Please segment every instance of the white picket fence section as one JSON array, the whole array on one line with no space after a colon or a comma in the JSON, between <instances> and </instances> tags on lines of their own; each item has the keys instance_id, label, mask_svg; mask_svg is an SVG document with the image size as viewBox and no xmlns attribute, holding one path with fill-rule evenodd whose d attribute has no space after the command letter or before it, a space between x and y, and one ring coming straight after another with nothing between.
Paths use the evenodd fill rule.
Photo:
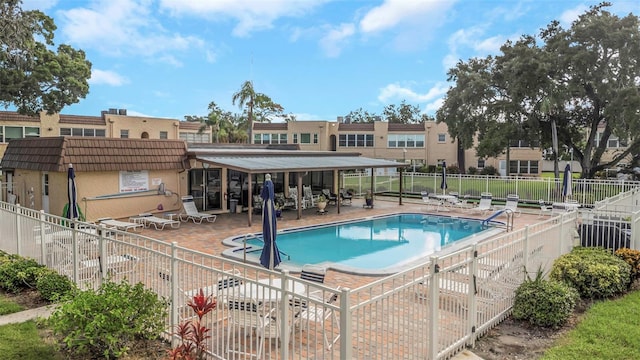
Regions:
<instances>
[{"instance_id":1,"label":"white picket fence section","mask_svg":"<svg viewBox=\"0 0 640 360\"><path fill-rule=\"evenodd\" d=\"M92 224L73 221L7 203L0 203L0 250L32 258L66 275L84 289L93 288L108 280L143 284L169 300L166 334L169 338L178 323L193 316L186 303L199 288L216 297L218 306L206 323L212 329L207 344L212 359L242 359L249 356L259 359L446 359L458 352L510 315L515 290L525 278L527 271L532 277L539 269L548 270L555 259L587 239L581 239L578 225L601 225L605 215L611 221L603 224L626 236L606 241L615 248L625 244L640 250L639 234L640 212L616 212L618 220L611 222L613 212L604 208L572 212L548 218L535 225L463 247L451 253L426 259L423 264L387 277L380 278L356 289L335 288L302 280L286 271L276 272L224 258L202 253L133 233L114 230ZM611 203L637 202L638 191L632 190Z\"/></svg>"},{"instance_id":2,"label":"white picket fence section","mask_svg":"<svg viewBox=\"0 0 640 360\"><path fill-rule=\"evenodd\" d=\"M447 174L447 192L456 192L461 196L467 195L478 200L481 193L486 192L492 193L494 199L504 201L509 194L518 194L520 202L536 204L541 199L547 203L562 202L562 178L523 177L515 176L506 177L456 174ZM598 202L617 195L640 187L640 181L621 180L617 181L595 179L573 179L573 192L572 199L577 201L584 206L591 206ZM443 175L436 173L421 173L407 172L402 174L404 196L418 195L423 191L430 193L442 193L440 186ZM371 179L370 172L361 172L357 173L343 173L341 181L342 187L353 190L355 194L361 195L371 188ZM397 194L399 190L400 173L381 176L375 174L374 183L374 193L378 194L388 192Z\"/></svg>"}]
</instances>

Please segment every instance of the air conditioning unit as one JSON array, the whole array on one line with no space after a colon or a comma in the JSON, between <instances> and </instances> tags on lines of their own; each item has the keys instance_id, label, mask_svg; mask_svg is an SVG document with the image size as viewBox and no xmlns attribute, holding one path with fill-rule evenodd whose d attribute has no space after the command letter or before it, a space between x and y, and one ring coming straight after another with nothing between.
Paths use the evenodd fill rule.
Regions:
<instances>
[{"instance_id":1,"label":"air conditioning unit","mask_svg":"<svg viewBox=\"0 0 640 360\"><path fill-rule=\"evenodd\" d=\"M338 123L343 123L344 119L344 117L342 116L338 116L337 119Z\"/></svg>"},{"instance_id":2,"label":"air conditioning unit","mask_svg":"<svg viewBox=\"0 0 640 360\"><path fill-rule=\"evenodd\" d=\"M126 116L127 114L127 110L125 109L119 109L118 112L119 116L120 115Z\"/></svg>"},{"instance_id":3,"label":"air conditioning unit","mask_svg":"<svg viewBox=\"0 0 640 360\"><path fill-rule=\"evenodd\" d=\"M113 114L117 115L117 109L115 108L111 108L107 111L109 111L109 114Z\"/></svg>"}]
</instances>

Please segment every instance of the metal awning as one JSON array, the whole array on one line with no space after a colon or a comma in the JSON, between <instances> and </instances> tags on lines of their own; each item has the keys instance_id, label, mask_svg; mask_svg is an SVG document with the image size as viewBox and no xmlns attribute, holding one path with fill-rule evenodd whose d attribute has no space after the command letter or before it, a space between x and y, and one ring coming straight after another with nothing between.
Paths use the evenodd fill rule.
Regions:
<instances>
[{"instance_id":1,"label":"metal awning","mask_svg":"<svg viewBox=\"0 0 640 360\"><path fill-rule=\"evenodd\" d=\"M196 160L202 162L243 172L252 174L256 173L279 172L321 171L328 170L344 170L370 168L395 168L404 166L400 162L356 156L306 156L302 155L294 156L286 155L288 156L225 156L197 155Z\"/></svg>"}]
</instances>

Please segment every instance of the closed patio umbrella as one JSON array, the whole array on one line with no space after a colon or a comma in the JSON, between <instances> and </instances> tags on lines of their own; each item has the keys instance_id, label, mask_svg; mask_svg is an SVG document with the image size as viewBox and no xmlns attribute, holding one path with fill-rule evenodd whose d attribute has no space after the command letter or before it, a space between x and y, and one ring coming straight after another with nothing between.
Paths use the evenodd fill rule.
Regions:
<instances>
[{"instance_id":1,"label":"closed patio umbrella","mask_svg":"<svg viewBox=\"0 0 640 360\"><path fill-rule=\"evenodd\" d=\"M442 189L443 193L444 195L445 193L447 188L446 177L446 163L447 162L443 161L442 166L442 179L440 187Z\"/></svg>"},{"instance_id":2,"label":"closed patio umbrella","mask_svg":"<svg viewBox=\"0 0 640 360\"><path fill-rule=\"evenodd\" d=\"M570 166L568 163L565 167L563 178L563 186L562 191L563 201L567 202L567 198L572 196L572 174Z\"/></svg>"},{"instance_id":3,"label":"closed patio umbrella","mask_svg":"<svg viewBox=\"0 0 640 360\"><path fill-rule=\"evenodd\" d=\"M79 211L78 207L77 198L75 178L75 172L72 164L70 162L68 170L68 205L64 216L70 220L74 220L79 218Z\"/></svg>"},{"instance_id":4,"label":"closed patio umbrella","mask_svg":"<svg viewBox=\"0 0 640 360\"><path fill-rule=\"evenodd\" d=\"M276 238L277 226L276 221L274 199L275 199L274 190L274 186L269 173L265 177L264 185L262 189L261 196L263 200L262 213L262 220L263 228L262 235L264 244L261 252L260 261L261 265L271 270L275 268L281 262L280 253L276 244Z\"/></svg>"}]
</instances>

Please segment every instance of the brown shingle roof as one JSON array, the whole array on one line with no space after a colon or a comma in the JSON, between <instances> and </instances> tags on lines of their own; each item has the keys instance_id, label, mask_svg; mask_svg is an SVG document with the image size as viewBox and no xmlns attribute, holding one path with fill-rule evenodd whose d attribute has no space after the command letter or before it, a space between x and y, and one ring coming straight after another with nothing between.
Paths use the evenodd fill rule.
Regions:
<instances>
[{"instance_id":1,"label":"brown shingle roof","mask_svg":"<svg viewBox=\"0 0 640 360\"><path fill-rule=\"evenodd\" d=\"M16 112L6 111L0 111L0 120L5 121L9 121L30 122L40 122L40 118L38 116L34 116L22 115Z\"/></svg>"},{"instance_id":2,"label":"brown shingle roof","mask_svg":"<svg viewBox=\"0 0 640 360\"><path fill-rule=\"evenodd\" d=\"M70 162L76 170L85 172L98 171L123 171L184 169L188 167L186 160L187 147L185 141L179 140L137 139L103 138L69 137L49 137L45 138L26 138L10 141L0 164L3 169L23 169L39 171L65 172Z\"/></svg>"},{"instance_id":3,"label":"brown shingle roof","mask_svg":"<svg viewBox=\"0 0 640 360\"><path fill-rule=\"evenodd\" d=\"M59 123L73 124L94 125L106 125L105 119L100 116L90 116L68 115L64 115L60 114L60 118Z\"/></svg>"},{"instance_id":4,"label":"brown shingle roof","mask_svg":"<svg viewBox=\"0 0 640 360\"><path fill-rule=\"evenodd\" d=\"M199 122L179 121L179 129L188 130L199 130L203 124Z\"/></svg>"}]
</instances>

